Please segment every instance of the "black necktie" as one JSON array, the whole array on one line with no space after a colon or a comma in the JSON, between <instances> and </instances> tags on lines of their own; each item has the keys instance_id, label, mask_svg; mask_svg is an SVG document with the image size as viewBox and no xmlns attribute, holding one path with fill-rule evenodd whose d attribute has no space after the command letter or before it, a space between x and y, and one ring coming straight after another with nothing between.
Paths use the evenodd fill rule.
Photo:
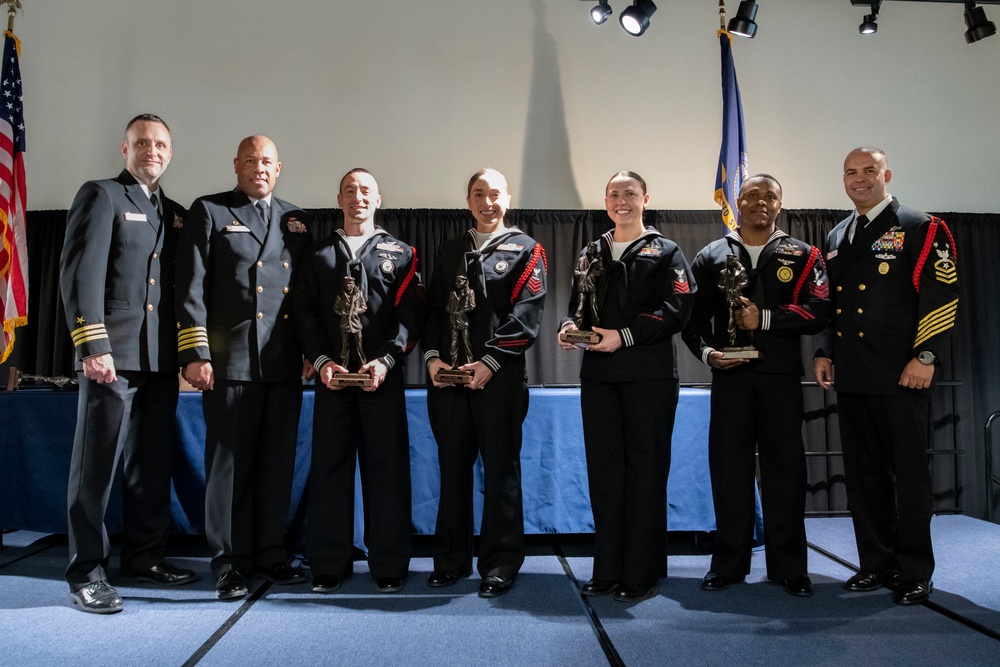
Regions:
<instances>
[{"instance_id":1,"label":"black necktie","mask_svg":"<svg viewBox=\"0 0 1000 667\"><path fill-rule=\"evenodd\" d=\"M264 200L259 200L256 204L257 210L266 228L268 225L269 218L268 209L268 203Z\"/></svg>"},{"instance_id":2,"label":"black necktie","mask_svg":"<svg viewBox=\"0 0 1000 667\"><path fill-rule=\"evenodd\" d=\"M855 220L855 222L851 230L849 241L852 242L858 233L860 229L865 227L870 222L866 215L858 215Z\"/></svg>"},{"instance_id":3,"label":"black necktie","mask_svg":"<svg viewBox=\"0 0 1000 667\"><path fill-rule=\"evenodd\" d=\"M161 217L160 214L157 195L154 193L150 195L150 201L153 207L156 212L158 218Z\"/></svg>"}]
</instances>

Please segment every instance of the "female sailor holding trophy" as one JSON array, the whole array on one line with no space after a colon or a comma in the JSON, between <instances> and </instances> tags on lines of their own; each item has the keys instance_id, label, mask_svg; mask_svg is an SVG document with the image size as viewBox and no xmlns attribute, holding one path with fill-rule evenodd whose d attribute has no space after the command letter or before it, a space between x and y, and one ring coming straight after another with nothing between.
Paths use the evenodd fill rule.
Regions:
<instances>
[{"instance_id":1,"label":"female sailor holding trophy","mask_svg":"<svg viewBox=\"0 0 1000 667\"><path fill-rule=\"evenodd\" d=\"M580 253L569 310L558 337L562 348L577 348L581 328L589 327L600 340L584 344L581 371L581 402L590 494L595 526L595 552L592 579L583 586L582 594L593 596L614 593L614 599L625 602L641 601L652 595L659 579L666 574L666 488L670 459L670 443L679 390L673 334L680 332L688 322L696 288L689 265L679 247L652 227L644 227L643 214L649 202L645 181L636 173L622 170L607 183L605 204L614 227ZM580 283L588 277L580 268L589 255L604 265L597 277L593 311L578 317L580 299L591 299Z\"/></svg>"},{"instance_id":2,"label":"female sailor holding trophy","mask_svg":"<svg viewBox=\"0 0 1000 667\"><path fill-rule=\"evenodd\" d=\"M471 176L466 200L477 225L439 248L428 292L427 323L422 339L429 377L428 408L432 430L437 441L441 476L440 500L433 547L434 569L428 579L429 586L448 586L471 573L473 553L473 467L478 455L482 456L484 472L484 501L477 568L481 576L480 597L496 597L509 591L524 560L524 536L520 473L521 428L529 406L524 353L537 336L546 288L545 254L541 246L519 229L506 225L504 218L511 198L505 177L494 169L484 169Z\"/></svg>"}]
</instances>

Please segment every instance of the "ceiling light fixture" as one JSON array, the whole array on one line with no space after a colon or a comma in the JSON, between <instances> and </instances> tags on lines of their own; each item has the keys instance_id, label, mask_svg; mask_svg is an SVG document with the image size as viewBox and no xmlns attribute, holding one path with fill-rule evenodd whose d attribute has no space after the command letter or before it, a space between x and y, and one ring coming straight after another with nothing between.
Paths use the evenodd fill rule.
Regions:
<instances>
[{"instance_id":1,"label":"ceiling light fixture","mask_svg":"<svg viewBox=\"0 0 1000 667\"><path fill-rule=\"evenodd\" d=\"M754 20L758 9L757 3L751 0L745 0L740 3L739 8L735 17L729 21L727 29L731 34L753 39L758 27Z\"/></svg>"},{"instance_id":2,"label":"ceiling light fixture","mask_svg":"<svg viewBox=\"0 0 1000 667\"><path fill-rule=\"evenodd\" d=\"M965 33L965 39L968 44L972 44L997 33L997 28L995 24L987 19L984 8L977 7L976 2L966 2L965 7L964 18L967 29Z\"/></svg>"},{"instance_id":3,"label":"ceiling light fixture","mask_svg":"<svg viewBox=\"0 0 1000 667\"><path fill-rule=\"evenodd\" d=\"M625 9L620 16L620 23L625 30L631 35L636 36L640 36L646 31L649 26L649 20L651 16L657 8L653 0L636 0L633 5Z\"/></svg>"},{"instance_id":4,"label":"ceiling light fixture","mask_svg":"<svg viewBox=\"0 0 1000 667\"><path fill-rule=\"evenodd\" d=\"M590 10L591 17L595 24L600 25L606 22L606 21L613 13L610 6L606 0L602 0Z\"/></svg>"}]
</instances>

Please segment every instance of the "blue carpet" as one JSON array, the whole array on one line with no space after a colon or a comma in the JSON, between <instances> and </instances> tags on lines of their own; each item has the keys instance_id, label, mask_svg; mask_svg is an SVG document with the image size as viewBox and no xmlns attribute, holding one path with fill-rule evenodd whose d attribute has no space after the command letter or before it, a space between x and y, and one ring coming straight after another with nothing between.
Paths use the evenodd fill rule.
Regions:
<instances>
[{"instance_id":1,"label":"blue carpet","mask_svg":"<svg viewBox=\"0 0 1000 667\"><path fill-rule=\"evenodd\" d=\"M218 643L198 665L256 664L421 666L460 665L607 665L574 587L555 557L528 557L511 593L489 601L477 597L479 578L474 576L444 590L427 587L425 580L432 567L430 559L415 559L403 590L394 594L378 594L365 565L356 562L355 575L331 596L311 593L308 585L273 587Z\"/></svg>"},{"instance_id":2,"label":"blue carpet","mask_svg":"<svg viewBox=\"0 0 1000 667\"><path fill-rule=\"evenodd\" d=\"M812 598L795 598L765 579L764 552L755 553L748 582L714 594L700 590L700 582L709 566L709 555L670 555L669 574L650 601L624 605L609 598L581 599L577 587L589 578L592 562L583 540L564 539L562 545L575 555L565 561L574 579L567 577L562 561L544 545L533 549L512 592L495 600L478 599L476 575L448 589L431 589L425 582L432 565L428 558L415 559L403 590L396 594L378 594L363 562L355 563L355 575L334 595L313 594L308 584L259 587L260 598L243 603L216 602L203 542L189 547L176 561L203 574L195 584L177 589L115 583L125 599L125 612L107 617L84 614L71 608L63 575L66 562L65 537L10 533L0 554L0 664L24 666L90 663L93 656L112 656L111 662L124 665L436 665L567 665L585 667L610 664L600 640L603 631L610 656L631 667L649 665L874 665L1000 665L1000 640L973 624L1000 629L1000 527L963 516L935 517L933 527L938 564L935 592L927 605L893 606L888 590L857 594L844 591L841 584L853 570L811 548L808 566L817 590ZM849 563L857 562L851 523L845 519L813 519L806 522L809 541Z\"/></svg>"}]
</instances>

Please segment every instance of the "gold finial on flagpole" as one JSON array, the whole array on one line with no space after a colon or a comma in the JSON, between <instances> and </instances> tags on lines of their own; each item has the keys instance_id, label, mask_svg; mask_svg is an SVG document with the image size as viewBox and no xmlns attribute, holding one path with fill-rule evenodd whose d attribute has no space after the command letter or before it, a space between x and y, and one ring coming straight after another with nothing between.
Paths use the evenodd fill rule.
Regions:
<instances>
[{"instance_id":1,"label":"gold finial on flagpole","mask_svg":"<svg viewBox=\"0 0 1000 667\"><path fill-rule=\"evenodd\" d=\"M8 7L8 24L7 31L12 32L14 23L15 16L17 11L22 9L22 5L20 0L0 0L0 4L6 4Z\"/></svg>"}]
</instances>

